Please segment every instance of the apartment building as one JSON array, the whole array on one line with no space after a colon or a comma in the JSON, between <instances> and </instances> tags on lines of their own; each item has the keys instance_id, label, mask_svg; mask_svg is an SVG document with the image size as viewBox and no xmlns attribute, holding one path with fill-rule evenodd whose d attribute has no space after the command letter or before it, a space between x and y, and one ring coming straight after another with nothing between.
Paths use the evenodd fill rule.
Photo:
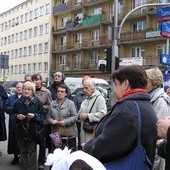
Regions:
<instances>
[{"instance_id":1,"label":"apartment building","mask_svg":"<svg viewBox=\"0 0 170 170\"><path fill-rule=\"evenodd\" d=\"M50 50L51 28L51 0L27 0L21 4L1 14L0 15L0 53L4 55L9 55L9 69L5 70L7 74L8 78L7 80L12 81L24 81L24 75L29 73L32 74L38 72L42 75L44 81L49 79L49 74Z\"/></svg>"},{"instance_id":2,"label":"apartment building","mask_svg":"<svg viewBox=\"0 0 170 170\"><path fill-rule=\"evenodd\" d=\"M73 1L61 0L54 0L53 7L52 24L52 33L53 37L52 42L52 59L51 72L55 72L55 70L62 70L69 76L78 76L89 75L93 77L98 77L106 79L110 79L110 72L105 71L101 72L98 67L98 61L106 58L106 54L105 52L107 48L113 46L112 40L114 36L117 37L118 54L123 64L136 63L143 65L147 68L154 65L161 67L159 59L161 54L166 52L166 38L161 36L160 31L160 24L156 20L157 9L161 6L148 6L135 11L127 18L121 30L120 39L114 33L114 0L77 0ZM166 3L170 2L169 0L118 0L118 7L117 11L118 19L118 26L120 25L123 18L133 9L142 5L153 3Z\"/></svg>"},{"instance_id":3,"label":"apartment building","mask_svg":"<svg viewBox=\"0 0 170 170\"><path fill-rule=\"evenodd\" d=\"M136 61L147 68L155 65L161 67L159 59L161 54L166 52L166 38L160 35L160 23L157 22L156 17L157 10L161 6L148 6L137 10L127 17L127 18L121 29L120 37L114 34L114 0L32 0L28 0L14 8L7 11L0 15L0 29L1 33L0 36L1 54L9 54L10 58L9 77L10 80L23 80L24 74L30 72L40 72L42 75L44 80L52 81L53 73L57 71L63 71L67 77L81 77L85 75L101 78L108 80L110 79L110 71L100 71L98 65L100 60L105 60L107 56L106 49L114 45L112 40L115 36L117 37L118 55L124 64L130 63ZM121 23L123 18L133 9L142 5L153 3L169 3L170 0L118 0L118 7L116 15L118 16L118 27ZM129 62L124 62L125 58ZM111 59L109 62L112 63Z\"/></svg>"}]
</instances>

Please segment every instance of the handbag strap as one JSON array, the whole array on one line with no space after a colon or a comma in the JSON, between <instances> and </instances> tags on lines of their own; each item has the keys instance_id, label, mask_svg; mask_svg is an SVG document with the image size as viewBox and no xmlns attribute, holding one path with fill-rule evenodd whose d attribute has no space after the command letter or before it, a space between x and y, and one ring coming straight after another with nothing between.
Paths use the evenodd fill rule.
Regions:
<instances>
[{"instance_id":1,"label":"handbag strap","mask_svg":"<svg viewBox=\"0 0 170 170\"><path fill-rule=\"evenodd\" d=\"M96 97L89 111L89 113L90 113L97 99L100 94L97 96Z\"/></svg>"},{"instance_id":2,"label":"handbag strap","mask_svg":"<svg viewBox=\"0 0 170 170\"><path fill-rule=\"evenodd\" d=\"M139 107L139 106L135 100L134 102L137 108L138 116L138 141L137 145L141 145L141 113Z\"/></svg>"}]
</instances>

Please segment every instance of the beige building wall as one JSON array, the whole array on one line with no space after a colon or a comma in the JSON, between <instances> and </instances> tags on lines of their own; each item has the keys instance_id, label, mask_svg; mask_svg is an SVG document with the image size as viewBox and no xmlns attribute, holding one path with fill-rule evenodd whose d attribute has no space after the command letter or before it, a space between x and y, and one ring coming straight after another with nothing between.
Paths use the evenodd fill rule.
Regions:
<instances>
[{"instance_id":1,"label":"beige building wall","mask_svg":"<svg viewBox=\"0 0 170 170\"><path fill-rule=\"evenodd\" d=\"M0 53L9 55L9 60L8 81L23 81L25 74L31 74L39 72L43 76L43 80L47 80L49 77L50 48L51 22L51 0L27 0L21 4L1 14L0 15Z\"/></svg>"}]
</instances>

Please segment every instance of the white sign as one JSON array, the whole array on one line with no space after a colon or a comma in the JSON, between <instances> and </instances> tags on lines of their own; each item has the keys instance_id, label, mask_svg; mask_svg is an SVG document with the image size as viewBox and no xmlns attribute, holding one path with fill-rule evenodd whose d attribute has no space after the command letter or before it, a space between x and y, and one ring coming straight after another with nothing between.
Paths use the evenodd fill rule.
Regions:
<instances>
[{"instance_id":1,"label":"white sign","mask_svg":"<svg viewBox=\"0 0 170 170\"><path fill-rule=\"evenodd\" d=\"M138 65L143 65L143 58L141 57L131 57L129 58L121 58L121 63L120 61L119 65L135 65L133 64Z\"/></svg>"}]
</instances>

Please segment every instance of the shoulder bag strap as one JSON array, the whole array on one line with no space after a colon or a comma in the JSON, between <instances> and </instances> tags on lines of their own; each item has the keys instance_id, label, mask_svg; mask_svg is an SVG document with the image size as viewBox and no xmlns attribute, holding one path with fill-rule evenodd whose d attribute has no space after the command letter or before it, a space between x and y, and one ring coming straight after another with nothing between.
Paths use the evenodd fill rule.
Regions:
<instances>
[{"instance_id":1,"label":"shoulder bag strap","mask_svg":"<svg viewBox=\"0 0 170 170\"><path fill-rule=\"evenodd\" d=\"M141 113L139 107L139 106L135 100L134 102L137 108L138 114L138 145L141 145Z\"/></svg>"},{"instance_id":2,"label":"shoulder bag strap","mask_svg":"<svg viewBox=\"0 0 170 170\"><path fill-rule=\"evenodd\" d=\"M89 111L89 113L90 113L97 99L100 94L97 96L96 97Z\"/></svg>"}]
</instances>

